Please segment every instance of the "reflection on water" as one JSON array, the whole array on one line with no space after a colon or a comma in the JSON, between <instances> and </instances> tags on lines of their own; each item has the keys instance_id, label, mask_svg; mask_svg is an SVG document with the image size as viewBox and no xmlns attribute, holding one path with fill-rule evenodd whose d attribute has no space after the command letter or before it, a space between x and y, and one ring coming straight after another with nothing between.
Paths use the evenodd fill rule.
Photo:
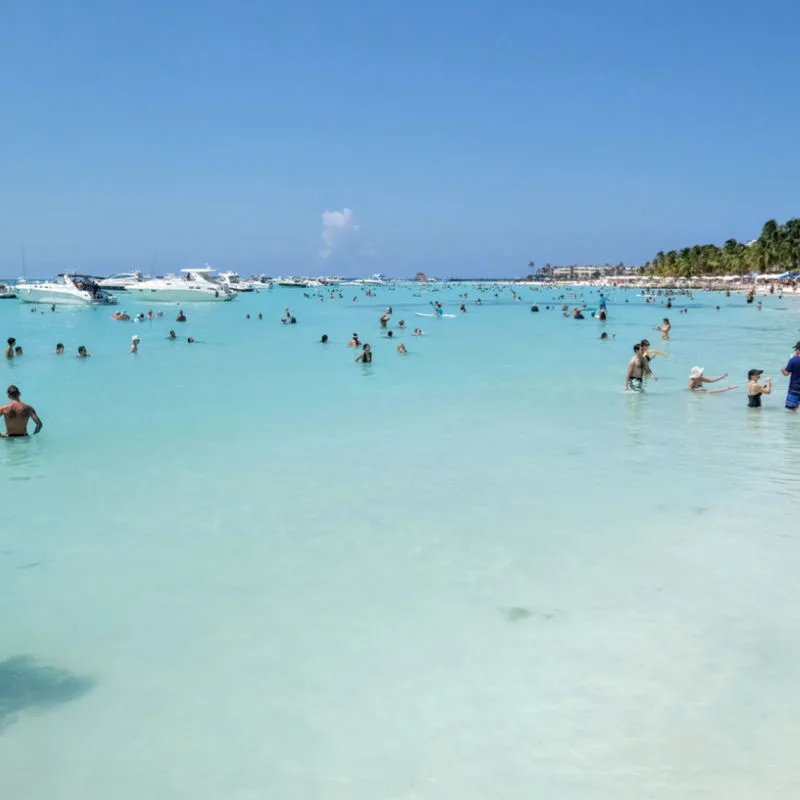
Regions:
<instances>
[{"instance_id":1,"label":"reflection on water","mask_svg":"<svg viewBox=\"0 0 800 800\"><path fill-rule=\"evenodd\" d=\"M48 666L39 666L36 659L29 656L15 656L0 662L0 730L9 725L19 712L30 710L46 710L81 697L95 685L95 680L88 677L75 675L66 670Z\"/></svg>"},{"instance_id":2,"label":"reflection on water","mask_svg":"<svg viewBox=\"0 0 800 800\"><path fill-rule=\"evenodd\" d=\"M40 477L31 474L31 469L37 462L37 454L40 450L32 437L0 438L0 467L8 468L8 472L5 476L6 479L19 481L24 480L30 480L34 477Z\"/></svg>"}]
</instances>

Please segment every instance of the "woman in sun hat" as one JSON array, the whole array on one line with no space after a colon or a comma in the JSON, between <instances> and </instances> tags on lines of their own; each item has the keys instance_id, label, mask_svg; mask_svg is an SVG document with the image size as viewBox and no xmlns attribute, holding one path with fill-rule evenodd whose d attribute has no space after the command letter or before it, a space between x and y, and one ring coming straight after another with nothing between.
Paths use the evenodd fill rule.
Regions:
<instances>
[{"instance_id":1,"label":"woman in sun hat","mask_svg":"<svg viewBox=\"0 0 800 800\"><path fill-rule=\"evenodd\" d=\"M132 343L130 349L130 353L138 353L138 345L140 340L139 336L134 334L132 337Z\"/></svg>"},{"instance_id":2,"label":"woman in sun hat","mask_svg":"<svg viewBox=\"0 0 800 800\"><path fill-rule=\"evenodd\" d=\"M704 384L709 383L715 383L728 377L728 374L726 373L716 378L708 378L704 376L704 367L696 366L691 369L688 387L689 391L709 391L704 388ZM738 388L734 386L719 390L712 390L708 393L714 393L727 391Z\"/></svg>"}]
</instances>

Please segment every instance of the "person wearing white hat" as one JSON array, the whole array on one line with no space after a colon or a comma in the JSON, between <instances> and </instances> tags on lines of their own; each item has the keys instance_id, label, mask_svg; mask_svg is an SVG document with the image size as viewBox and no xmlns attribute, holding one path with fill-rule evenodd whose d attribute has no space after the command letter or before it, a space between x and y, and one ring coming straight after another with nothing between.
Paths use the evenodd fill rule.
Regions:
<instances>
[{"instance_id":1,"label":"person wearing white hat","mask_svg":"<svg viewBox=\"0 0 800 800\"><path fill-rule=\"evenodd\" d=\"M708 378L704 376L704 367L695 366L691 369L688 387L690 391L707 391L703 385L707 383L715 383L728 377L728 372L716 378ZM728 387L725 391L737 387Z\"/></svg>"},{"instance_id":2,"label":"person wearing white hat","mask_svg":"<svg viewBox=\"0 0 800 800\"><path fill-rule=\"evenodd\" d=\"M138 335L132 335L132 343L130 349L130 353L138 353L138 345L140 340Z\"/></svg>"}]
</instances>

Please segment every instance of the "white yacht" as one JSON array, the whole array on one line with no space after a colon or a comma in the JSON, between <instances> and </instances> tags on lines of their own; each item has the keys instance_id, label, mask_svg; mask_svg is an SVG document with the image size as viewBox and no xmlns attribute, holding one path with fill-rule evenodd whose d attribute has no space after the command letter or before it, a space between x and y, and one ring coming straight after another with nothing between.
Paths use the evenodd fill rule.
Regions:
<instances>
[{"instance_id":1,"label":"white yacht","mask_svg":"<svg viewBox=\"0 0 800 800\"><path fill-rule=\"evenodd\" d=\"M112 305L117 303L116 298L101 289L91 277L73 273L59 274L55 281L32 283L22 281L17 284L16 291L22 302L35 303L75 305Z\"/></svg>"},{"instance_id":2,"label":"white yacht","mask_svg":"<svg viewBox=\"0 0 800 800\"><path fill-rule=\"evenodd\" d=\"M202 269L182 269L183 276L168 276L146 280L128 286L127 292L149 302L185 303L190 302L216 302L229 301L235 298L237 293L212 276L213 269L207 267Z\"/></svg>"},{"instance_id":3,"label":"white yacht","mask_svg":"<svg viewBox=\"0 0 800 800\"><path fill-rule=\"evenodd\" d=\"M224 272L219 274L219 279L223 286L225 286L235 292L251 292L255 291L255 287L252 282L243 281L238 273L232 272Z\"/></svg>"},{"instance_id":4,"label":"white yacht","mask_svg":"<svg viewBox=\"0 0 800 800\"><path fill-rule=\"evenodd\" d=\"M139 270L134 272L120 273L109 276L105 278L98 278L97 283L100 288L109 291L121 292L126 291L130 286L141 282L147 279Z\"/></svg>"},{"instance_id":5,"label":"white yacht","mask_svg":"<svg viewBox=\"0 0 800 800\"><path fill-rule=\"evenodd\" d=\"M390 281L386 277L379 273L375 273L372 277L368 278L358 279L352 282L353 284L360 285L389 285Z\"/></svg>"},{"instance_id":6,"label":"white yacht","mask_svg":"<svg viewBox=\"0 0 800 800\"><path fill-rule=\"evenodd\" d=\"M0 299L13 299L17 297L13 287L8 284L0 282Z\"/></svg>"}]
</instances>

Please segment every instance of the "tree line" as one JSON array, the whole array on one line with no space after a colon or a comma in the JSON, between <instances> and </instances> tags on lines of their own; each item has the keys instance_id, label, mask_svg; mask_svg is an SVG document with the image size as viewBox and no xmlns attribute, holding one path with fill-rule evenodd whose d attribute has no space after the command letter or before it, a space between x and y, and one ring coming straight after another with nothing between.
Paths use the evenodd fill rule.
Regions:
<instances>
[{"instance_id":1,"label":"tree line","mask_svg":"<svg viewBox=\"0 0 800 800\"><path fill-rule=\"evenodd\" d=\"M722 247L711 244L693 246L667 252L659 251L653 260L645 264L645 269L661 276L691 277L701 275L743 274L747 272L776 272L797 271L800 266L800 219L794 217L781 225L772 219L765 223L758 238L746 244L730 238Z\"/></svg>"}]
</instances>

